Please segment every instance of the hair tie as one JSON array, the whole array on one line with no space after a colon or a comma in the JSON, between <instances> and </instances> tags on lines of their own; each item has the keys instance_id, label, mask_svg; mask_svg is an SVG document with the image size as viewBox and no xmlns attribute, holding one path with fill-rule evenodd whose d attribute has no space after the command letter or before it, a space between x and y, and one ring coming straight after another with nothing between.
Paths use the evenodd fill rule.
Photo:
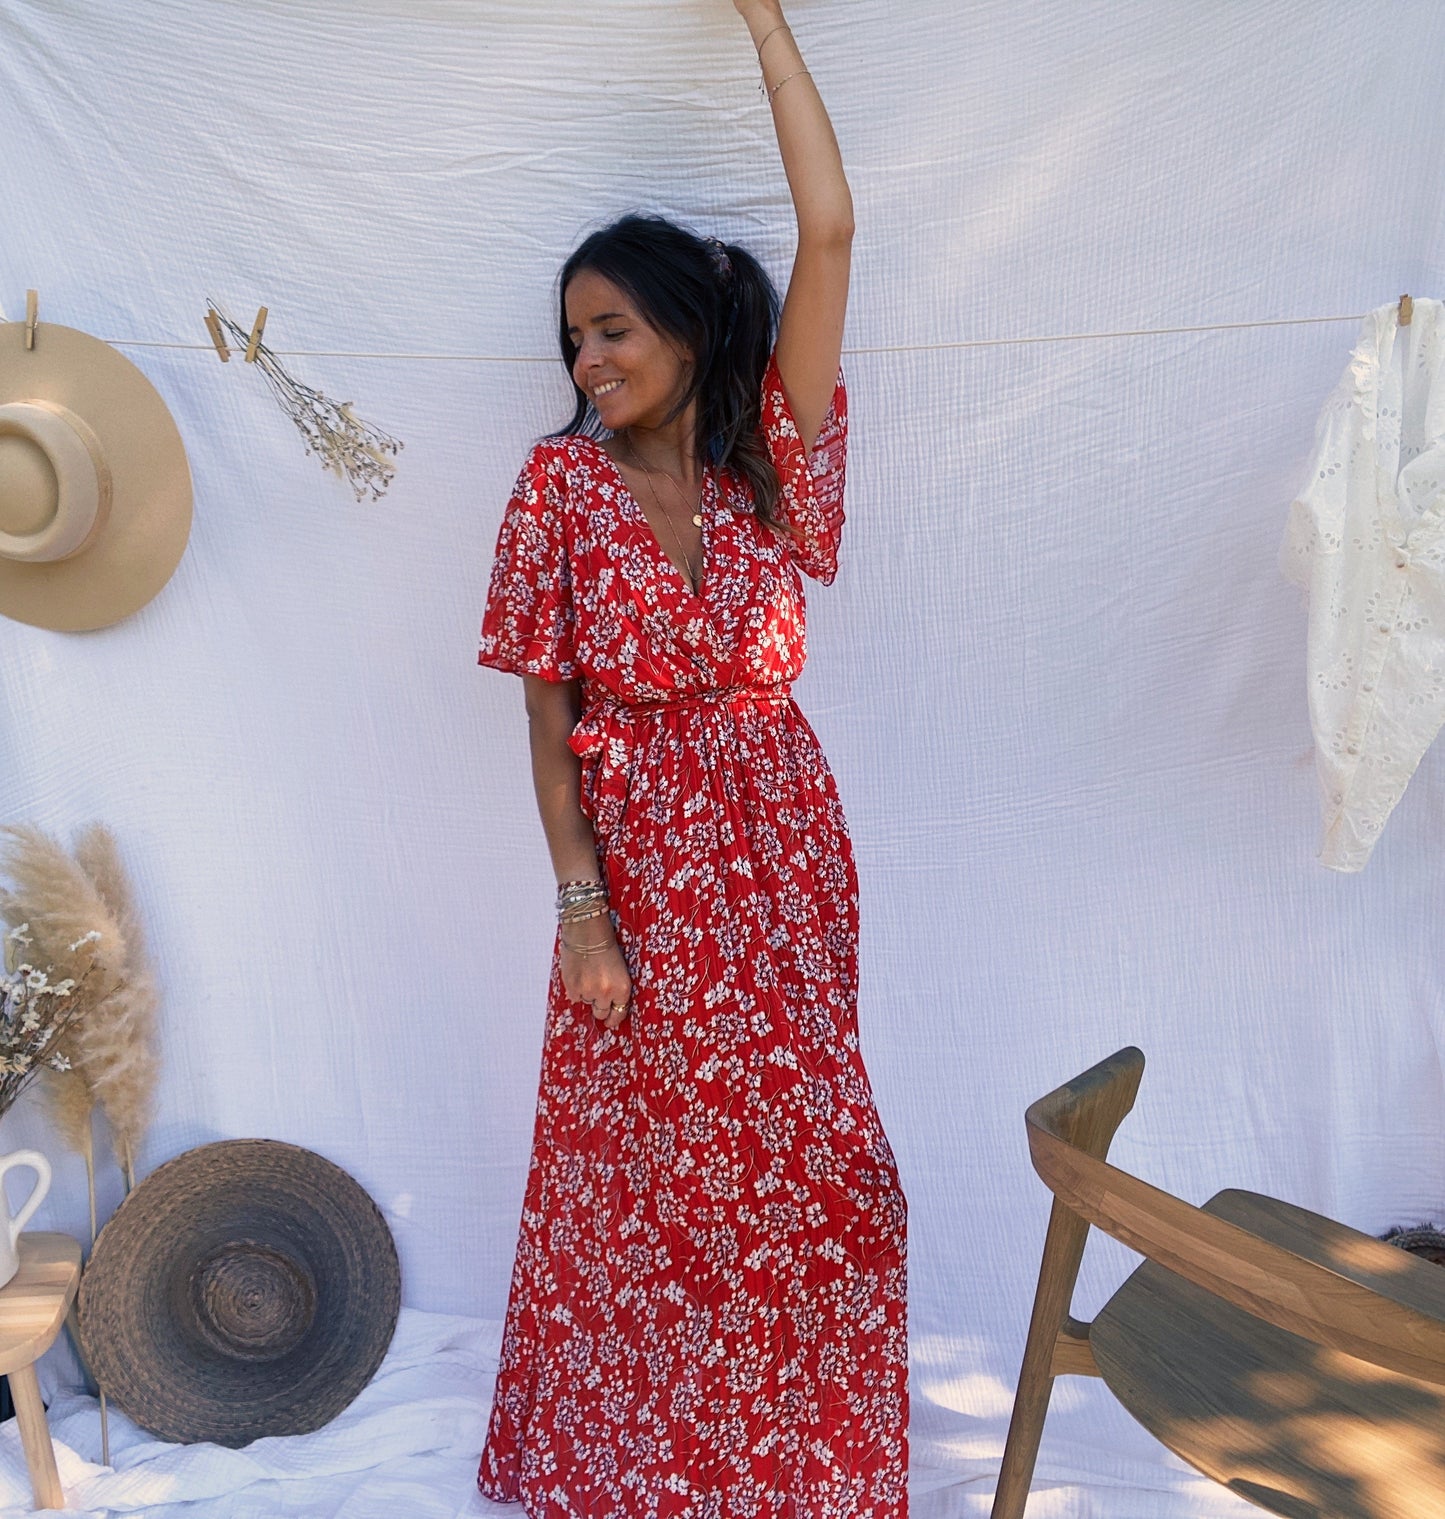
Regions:
<instances>
[{"instance_id":1,"label":"hair tie","mask_svg":"<svg viewBox=\"0 0 1445 1519\"><path fill-rule=\"evenodd\" d=\"M733 265L724 242L714 237L707 237L704 241L709 250L714 271L719 280L725 284L730 284L733 277Z\"/></svg>"}]
</instances>

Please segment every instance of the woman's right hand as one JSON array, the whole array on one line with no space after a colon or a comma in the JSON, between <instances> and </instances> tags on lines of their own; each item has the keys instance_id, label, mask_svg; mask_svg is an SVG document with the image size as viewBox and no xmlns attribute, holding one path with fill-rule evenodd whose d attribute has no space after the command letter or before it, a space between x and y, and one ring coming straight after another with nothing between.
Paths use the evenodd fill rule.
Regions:
<instances>
[{"instance_id":1,"label":"woman's right hand","mask_svg":"<svg viewBox=\"0 0 1445 1519\"><path fill-rule=\"evenodd\" d=\"M618 1028L630 1013L632 984L622 952L610 923L604 919L605 929L585 934L578 925L565 930L560 955L560 969L564 990L572 1001L588 1004L597 1023L610 1030ZM587 950L608 946L599 953L580 954L567 947L569 941Z\"/></svg>"},{"instance_id":2,"label":"woman's right hand","mask_svg":"<svg viewBox=\"0 0 1445 1519\"><path fill-rule=\"evenodd\" d=\"M581 681L552 682L529 674L524 679L534 785L541 819L557 881L602 881L591 821L580 810L581 761L568 742L582 712ZM632 983L609 914L563 926L560 971L564 990L571 1001L587 1003L599 1023L612 1030L620 1026L628 1014ZM582 951L596 949L598 953L575 953L565 948L568 941Z\"/></svg>"}]
</instances>

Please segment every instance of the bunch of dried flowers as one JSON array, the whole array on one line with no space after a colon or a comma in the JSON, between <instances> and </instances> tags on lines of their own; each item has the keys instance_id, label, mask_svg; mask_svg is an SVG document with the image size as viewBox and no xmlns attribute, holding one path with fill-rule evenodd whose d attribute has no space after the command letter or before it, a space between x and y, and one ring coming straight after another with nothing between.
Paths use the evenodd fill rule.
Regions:
<instances>
[{"instance_id":1,"label":"bunch of dried flowers","mask_svg":"<svg viewBox=\"0 0 1445 1519\"><path fill-rule=\"evenodd\" d=\"M51 982L48 968L39 968L21 955L34 944L27 922L14 926L5 937L5 969L0 975L0 1116L6 1112L43 1069L67 1073L72 1064L60 1045L65 1030L83 1005L76 993L83 981L70 976ZM94 930L69 947L74 953L98 942L101 936Z\"/></svg>"},{"instance_id":2,"label":"bunch of dried flowers","mask_svg":"<svg viewBox=\"0 0 1445 1519\"><path fill-rule=\"evenodd\" d=\"M402 442L354 415L351 402L334 402L322 392L294 378L264 343L259 343L254 359L280 404L300 431L306 453L318 456L324 467L346 481L358 502L368 495L378 500L392 481ZM207 305L236 346L245 349L250 335L211 300Z\"/></svg>"}]
</instances>

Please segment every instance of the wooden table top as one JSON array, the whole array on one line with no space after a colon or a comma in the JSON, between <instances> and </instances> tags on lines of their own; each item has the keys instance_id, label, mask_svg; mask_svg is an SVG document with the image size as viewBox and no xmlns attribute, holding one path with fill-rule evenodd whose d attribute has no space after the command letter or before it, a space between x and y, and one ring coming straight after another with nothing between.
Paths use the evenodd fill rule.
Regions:
<instances>
[{"instance_id":1,"label":"wooden table top","mask_svg":"<svg viewBox=\"0 0 1445 1519\"><path fill-rule=\"evenodd\" d=\"M0 1289L0 1375L29 1364L41 1355L58 1334L78 1286L81 1268L81 1245L72 1237L59 1233L23 1233L18 1241L19 1269L15 1277Z\"/></svg>"}]
</instances>

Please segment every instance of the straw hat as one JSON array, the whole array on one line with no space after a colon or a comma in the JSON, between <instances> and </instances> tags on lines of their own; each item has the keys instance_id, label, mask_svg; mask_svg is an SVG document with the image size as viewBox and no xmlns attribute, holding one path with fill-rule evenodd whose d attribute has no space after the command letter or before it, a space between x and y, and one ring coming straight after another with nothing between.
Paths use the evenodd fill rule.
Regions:
<instances>
[{"instance_id":1,"label":"straw hat","mask_svg":"<svg viewBox=\"0 0 1445 1519\"><path fill-rule=\"evenodd\" d=\"M34 349L24 348L24 322L0 323L0 615L45 628L69 631L107 627L141 608L161 590L180 560L189 535L192 499L191 481L181 437L162 398L142 373L114 348L83 332L48 323L36 326Z\"/></svg>"},{"instance_id":2,"label":"straw hat","mask_svg":"<svg viewBox=\"0 0 1445 1519\"><path fill-rule=\"evenodd\" d=\"M348 1174L313 1152L276 1141L242 1140L207 1144L167 1162L136 1187L101 1233L82 1279L78 1319L86 1360L98 1386L140 1426L165 1439L240 1447L262 1436L310 1432L323 1426L348 1406L372 1378L390 1343L400 1308L400 1273L393 1239L375 1203Z\"/></svg>"}]
</instances>

